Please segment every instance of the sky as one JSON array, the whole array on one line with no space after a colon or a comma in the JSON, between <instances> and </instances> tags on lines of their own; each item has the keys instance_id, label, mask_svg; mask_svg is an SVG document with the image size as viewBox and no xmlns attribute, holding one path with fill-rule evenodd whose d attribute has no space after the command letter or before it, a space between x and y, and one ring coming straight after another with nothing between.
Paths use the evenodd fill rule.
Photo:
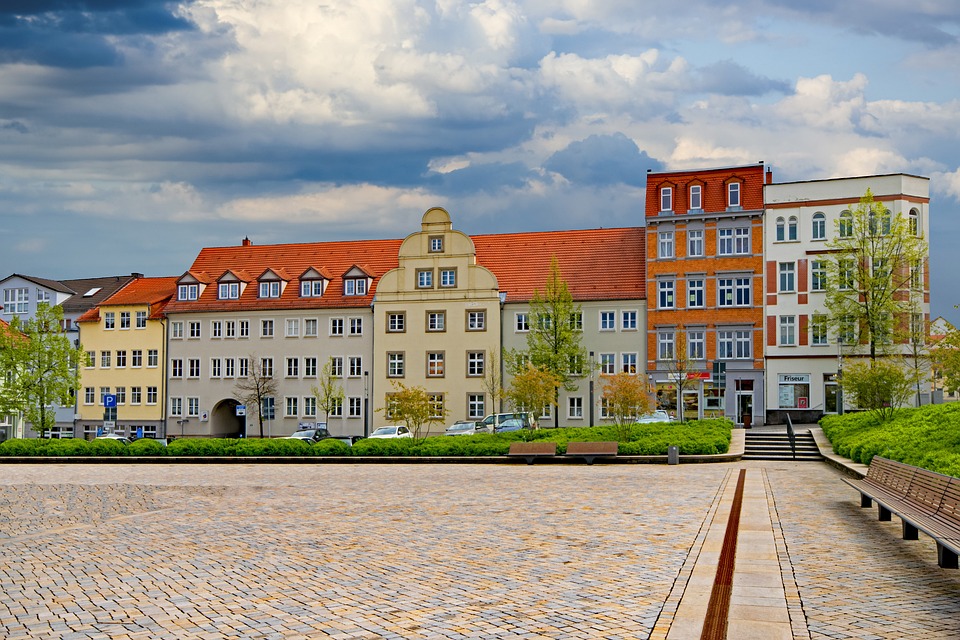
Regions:
<instances>
[{"instance_id":1,"label":"sky","mask_svg":"<svg viewBox=\"0 0 960 640\"><path fill-rule=\"evenodd\" d=\"M2 0L0 13L0 278L15 272L60 280L141 272L149 276L181 275L203 247L235 245L247 236L256 244L403 237L418 230L423 211L438 205L450 211L455 228L473 234L642 225L646 171L767 163L777 182L900 172L930 177L932 312L960 325L960 279L955 278L960 228L960 5L956 0L687 0L434 0Z\"/></svg>"}]
</instances>

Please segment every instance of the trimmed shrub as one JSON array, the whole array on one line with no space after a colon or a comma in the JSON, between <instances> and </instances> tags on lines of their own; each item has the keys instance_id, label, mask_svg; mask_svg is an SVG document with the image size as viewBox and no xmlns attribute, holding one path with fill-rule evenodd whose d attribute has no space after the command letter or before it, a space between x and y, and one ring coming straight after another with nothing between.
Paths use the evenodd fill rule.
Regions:
<instances>
[{"instance_id":1,"label":"trimmed shrub","mask_svg":"<svg viewBox=\"0 0 960 640\"><path fill-rule=\"evenodd\" d=\"M351 455L351 446L337 439L330 438L319 441L312 446L312 454L316 456L347 456Z\"/></svg>"},{"instance_id":2,"label":"trimmed shrub","mask_svg":"<svg viewBox=\"0 0 960 640\"><path fill-rule=\"evenodd\" d=\"M134 456L165 456L167 453L167 447L161 442L151 438L142 438L132 442L128 448L129 455Z\"/></svg>"},{"instance_id":3,"label":"trimmed shrub","mask_svg":"<svg viewBox=\"0 0 960 640\"><path fill-rule=\"evenodd\" d=\"M45 439L29 438L14 438L0 443L0 456L40 456L44 455L43 450L46 446L49 440Z\"/></svg>"},{"instance_id":4,"label":"trimmed shrub","mask_svg":"<svg viewBox=\"0 0 960 640\"><path fill-rule=\"evenodd\" d=\"M300 439L279 438L271 439L245 438L236 443L234 450L234 455L241 456L310 456L312 453L310 444Z\"/></svg>"}]
</instances>

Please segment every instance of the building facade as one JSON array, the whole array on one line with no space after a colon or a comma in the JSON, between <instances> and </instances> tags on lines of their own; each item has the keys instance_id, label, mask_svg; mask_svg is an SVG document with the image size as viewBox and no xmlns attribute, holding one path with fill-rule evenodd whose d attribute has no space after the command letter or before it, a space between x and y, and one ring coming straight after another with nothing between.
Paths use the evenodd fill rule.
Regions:
<instances>
[{"instance_id":1,"label":"building facade","mask_svg":"<svg viewBox=\"0 0 960 640\"><path fill-rule=\"evenodd\" d=\"M673 413L682 412L685 419L722 415L741 423L760 424L764 418L763 307L763 186L773 176L760 164L718 169L648 173L645 209L648 311L646 368L656 391L658 406Z\"/></svg>"}]
</instances>

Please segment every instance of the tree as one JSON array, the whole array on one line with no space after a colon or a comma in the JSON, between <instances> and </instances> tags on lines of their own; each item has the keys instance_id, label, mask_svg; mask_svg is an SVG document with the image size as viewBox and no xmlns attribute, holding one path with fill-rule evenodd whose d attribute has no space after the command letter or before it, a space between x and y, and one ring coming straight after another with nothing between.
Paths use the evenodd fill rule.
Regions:
<instances>
[{"instance_id":1,"label":"tree","mask_svg":"<svg viewBox=\"0 0 960 640\"><path fill-rule=\"evenodd\" d=\"M15 316L8 326L0 326L0 374L4 379L0 391L0 414L22 414L33 430L43 435L55 425L55 405L68 406L74 404L72 395L79 386L78 364L82 352L80 346L74 347L63 328L63 312L61 307L39 302L34 317L25 321Z\"/></svg>"},{"instance_id":2,"label":"tree","mask_svg":"<svg viewBox=\"0 0 960 640\"><path fill-rule=\"evenodd\" d=\"M258 418L260 437L264 438L264 418L272 419L275 410L274 399L277 392L277 385L272 372L272 364L268 366L256 354L252 354L248 357L249 371L247 378L238 378L234 390L234 398L239 402L254 410ZM271 404L266 406L268 398Z\"/></svg>"},{"instance_id":3,"label":"tree","mask_svg":"<svg viewBox=\"0 0 960 640\"><path fill-rule=\"evenodd\" d=\"M492 409L490 413L498 413L501 402L505 394L505 390L503 384L503 376L499 360L495 351L489 352L489 361L483 383L483 387L486 392L490 396Z\"/></svg>"},{"instance_id":4,"label":"tree","mask_svg":"<svg viewBox=\"0 0 960 640\"><path fill-rule=\"evenodd\" d=\"M556 407L556 391L563 381L557 374L547 369L535 367L532 363L527 363L524 369L513 376L510 388L506 392L506 396L514 412L532 411L537 415L547 404Z\"/></svg>"},{"instance_id":5,"label":"tree","mask_svg":"<svg viewBox=\"0 0 960 640\"><path fill-rule=\"evenodd\" d=\"M620 441L628 439L629 435L629 426L634 422L636 417L649 411L650 399L648 386L641 376L623 372L615 374L606 374L601 376L603 387L602 397L606 403L607 412L615 421Z\"/></svg>"},{"instance_id":6,"label":"tree","mask_svg":"<svg viewBox=\"0 0 960 640\"><path fill-rule=\"evenodd\" d=\"M423 432L423 426L428 425L442 421L446 415L446 409L438 404L424 388L419 386L406 386L399 382L393 381L394 391L388 395L387 405L382 409L390 420L403 422L413 435L415 441L422 441L428 434L429 430Z\"/></svg>"},{"instance_id":7,"label":"tree","mask_svg":"<svg viewBox=\"0 0 960 640\"><path fill-rule=\"evenodd\" d=\"M934 343L930 350L930 356L935 373L935 378L942 381L944 389L949 393L955 393L960 390L960 331L950 326L945 334Z\"/></svg>"},{"instance_id":8,"label":"tree","mask_svg":"<svg viewBox=\"0 0 960 640\"><path fill-rule=\"evenodd\" d=\"M318 385L311 388L313 395L317 398L318 408L324 412L325 418L328 422L331 413L337 408L342 406L345 394L342 386L333 375L333 362L331 357L321 370L320 377L318 381Z\"/></svg>"},{"instance_id":9,"label":"tree","mask_svg":"<svg viewBox=\"0 0 960 640\"><path fill-rule=\"evenodd\" d=\"M684 327L682 324L677 326L674 335L673 352L664 359L666 369L669 377L676 384L677 399L677 418L680 422L684 422L683 390L696 382L687 375L697 371L696 360L690 357Z\"/></svg>"},{"instance_id":10,"label":"tree","mask_svg":"<svg viewBox=\"0 0 960 640\"><path fill-rule=\"evenodd\" d=\"M899 365L893 357L874 360L862 360L844 367L842 383L844 395L860 408L873 412L881 422L889 420L907 401L913 393L915 380L909 368Z\"/></svg>"},{"instance_id":11,"label":"tree","mask_svg":"<svg viewBox=\"0 0 960 640\"><path fill-rule=\"evenodd\" d=\"M869 358L874 361L893 342L895 323L910 313L911 295L907 294L919 271L921 281L927 253L927 244L923 237L914 232L902 214L893 215L881 202L874 201L872 192L868 189L857 207L841 215L836 236L826 244L832 252L827 260L827 274L825 304L828 311L828 324L834 328L845 342L868 345Z\"/></svg>"},{"instance_id":12,"label":"tree","mask_svg":"<svg viewBox=\"0 0 960 640\"><path fill-rule=\"evenodd\" d=\"M561 274L558 260L554 256L551 261L550 270L543 292L535 288L530 305L529 321L530 329L527 335L527 349L523 352L509 354L512 374L523 373L528 363L536 369L550 372L557 383L554 389L551 403L556 407L559 403L559 390L561 386L570 392L577 388L576 379L583 374L586 352L582 344L582 305L575 304L568 287Z\"/></svg>"}]
</instances>

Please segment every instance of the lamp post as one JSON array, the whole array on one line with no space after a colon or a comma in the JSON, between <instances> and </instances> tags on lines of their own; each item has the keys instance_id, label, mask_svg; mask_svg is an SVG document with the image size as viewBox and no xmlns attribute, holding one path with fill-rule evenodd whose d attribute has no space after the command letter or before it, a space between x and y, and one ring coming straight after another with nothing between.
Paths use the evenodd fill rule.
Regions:
<instances>
[{"instance_id":1,"label":"lamp post","mask_svg":"<svg viewBox=\"0 0 960 640\"><path fill-rule=\"evenodd\" d=\"M588 363L590 375L589 384L589 426L594 427L594 406L595 402L594 395L595 392L594 387L595 382L594 379L595 370L594 351L589 351L589 359Z\"/></svg>"},{"instance_id":2,"label":"lamp post","mask_svg":"<svg viewBox=\"0 0 960 640\"><path fill-rule=\"evenodd\" d=\"M844 406L843 405L842 379L843 373L843 365L842 350L843 340L842 336L837 338L838 350L838 370L836 378L837 386L837 411L838 415L843 415Z\"/></svg>"},{"instance_id":3,"label":"lamp post","mask_svg":"<svg viewBox=\"0 0 960 640\"><path fill-rule=\"evenodd\" d=\"M364 438L369 435L369 371L363 371L364 381L364 405L363 409L364 413Z\"/></svg>"},{"instance_id":4,"label":"lamp post","mask_svg":"<svg viewBox=\"0 0 960 640\"><path fill-rule=\"evenodd\" d=\"M189 422L189 418L185 418L177 420L177 424L180 426L181 430L181 438L184 438L185 424Z\"/></svg>"}]
</instances>

